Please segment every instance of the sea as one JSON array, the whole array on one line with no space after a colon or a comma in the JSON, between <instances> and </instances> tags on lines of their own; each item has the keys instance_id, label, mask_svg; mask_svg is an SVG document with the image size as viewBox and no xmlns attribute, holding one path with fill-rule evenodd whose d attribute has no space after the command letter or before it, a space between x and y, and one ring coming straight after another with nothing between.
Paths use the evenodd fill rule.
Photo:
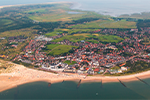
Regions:
<instances>
[{"instance_id":1,"label":"sea","mask_svg":"<svg viewBox=\"0 0 150 100\"><path fill-rule=\"evenodd\" d=\"M81 83L79 87L77 87L78 83L71 81L66 81L58 83L52 84L49 87L47 82L37 82L29 83L22 85L20 85L14 88L1 92L0 93L0 100L82 100L86 99L93 100L146 100L150 99L150 79L143 79L144 82L140 81L127 82L123 82L124 84L123 86L120 82L106 83L97 82L85 83Z\"/></svg>"},{"instance_id":2,"label":"sea","mask_svg":"<svg viewBox=\"0 0 150 100\"><path fill-rule=\"evenodd\" d=\"M78 9L86 11L93 11L97 12L101 14L113 16L118 16L124 14L129 14L129 15L134 13L149 12L150 12L150 8L149 3L150 5L150 0L0 0L0 6L7 5L25 4L33 4L42 3L53 2L57 2L66 1L75 3L75 5L71 8L74 9Z\"/></svg>"}]
</instances>

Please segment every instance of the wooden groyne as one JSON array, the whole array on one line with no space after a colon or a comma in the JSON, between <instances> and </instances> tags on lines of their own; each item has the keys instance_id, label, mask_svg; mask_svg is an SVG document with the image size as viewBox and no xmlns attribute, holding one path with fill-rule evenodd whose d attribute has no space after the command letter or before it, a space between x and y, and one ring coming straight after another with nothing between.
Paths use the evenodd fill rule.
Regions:
<instances>
[{"instance_id":1,"label":"wooden groyne","mask_svg":"<svg viewBox=\"0 0 150 100\"><path fill-rule=\"evenodd\" d=\"M64 80L61 82L64 83Z\"/></svg>"},{"instance_id":2,"label":"wooden groyne","mask_svg":"<svg viewBox=\"0 0 150 100\"><path fill-rule=\"evenodd\" d=\"M52 86L51 85L51 83L48 83L48 87Z\"/></svg>"},{"instance_id":3,"label":"wooden groyne","mask_svg":"<svg viewBox=\"0 0 150 100\"><path fill-rule=\"evenodd\" d=\"M136 77L137 79L147 85L149 85L149 84L138 77Z\"/></svg>"},{"instance_id":4,"label":"wooden groyne","mask_svg":"<svg viewBox=\"0 0 150 100\"><path fill-rule=\"evenodd\" d=\"M127 87L122 81L118 79L121 84L125 87Z\"/></svg>"},{"instance_id":5,"label":"wooden groyne","mask_svg":"<svg viewBox=\"0 0 150 100\"><path fill-rule=\"evenodd\" d=\"M81 83L81 78L78 83L77 87L78 89Z\"/></svg>"}]
</instances>

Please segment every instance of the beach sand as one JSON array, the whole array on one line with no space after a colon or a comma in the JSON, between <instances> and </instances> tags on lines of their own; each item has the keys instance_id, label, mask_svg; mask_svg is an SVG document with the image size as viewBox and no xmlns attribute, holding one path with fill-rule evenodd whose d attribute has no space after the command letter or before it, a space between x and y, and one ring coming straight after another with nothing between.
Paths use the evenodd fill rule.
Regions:
<instances>
[{"instance_id":1,"label":"beach sand","mask_svg":"<svg viewBox=\"0 0 150 100\"><path fill-rule=\"evenodd\" d=\"M45 81L53 84L54 83L65 81L74 81L78 83L81 78L81 84L87 82L100 82L102 81L103 83L112 82L119 82L120 79L123 82L135 81L139 80L135 77L139 77L141 79L150 78L150 71L145 72L137 74L125 76L89 76L85 77L84 75L73 74L65 73L53 74L55 73L46 72L38 70L36 70L24 67L24 66L16 64L13 65L15 66L13 66L15 70L13 72L9 73L1 73L0 76L0 92L1 92L14 87L18 87L16 86L19 85L32 82L41 81Z\"/></svg>"}]
</instances>

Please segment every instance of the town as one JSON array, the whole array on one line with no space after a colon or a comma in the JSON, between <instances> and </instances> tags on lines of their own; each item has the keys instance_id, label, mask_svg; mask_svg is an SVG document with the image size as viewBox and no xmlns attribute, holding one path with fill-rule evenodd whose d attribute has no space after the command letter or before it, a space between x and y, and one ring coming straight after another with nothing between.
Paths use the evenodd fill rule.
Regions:
<instances>
[{"instance_id":1,"label":"town","mask_svg":"<svg viewBox=\"0 0 150 100\"><path fill-rule=\"evenodd\" d=\"M36 36L35 38L31 40L27 46L23 49L24 54L16 55L16 57L11 61L21 61L21 62L39 66L39 69L48 71L57 72L61 72L74 73L92 75L101 74L103 75L107 73L111 74L122 73L126 72L130 70L130 66L126 66L126 62L130 61L131 62L143 61L149 63L150 63L150 58L149 60L150 55L149 52L145 52L150 50L150 45L143 44L142 41L144 41L143 37L148 37L150 34L150 28L141 28L141 30L135 29L128 30L124 31L119 31L116 29L101 29L92 32L93 34L97 33L98 34L106 34L119 36L120 37L125 39L117 43L94 43L83 40L82 40L78 42L73 42L68 39L64 39L63 41L55 42L51 41L60 38L66 35L65 33L61 34L59 34L56 36L51 36L47 37L43 35ZM78 47L76 48L72 47L71 52L69 53L65 53L62 55L49 55L42 49L45 49L47 45L48 44L68 45ZM16 39L11 37L9 42L21 41L25 41L23 40L27 38L21 38L17 40ZM16 45L12 45L15 46L16 48Z\"/></svg>"}]
</instances>

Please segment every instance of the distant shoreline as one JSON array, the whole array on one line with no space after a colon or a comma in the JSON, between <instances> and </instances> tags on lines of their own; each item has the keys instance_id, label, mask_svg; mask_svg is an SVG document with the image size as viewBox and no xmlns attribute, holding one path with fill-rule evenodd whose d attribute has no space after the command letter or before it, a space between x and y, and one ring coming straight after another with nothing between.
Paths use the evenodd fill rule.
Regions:
<instances>
[{"instance_id":1,"label":"distant shoreline","mask_svg":"<svg viewBox=\"0 0 150 100\"><path fill-rule=\"evenodd\" d=\"M0 9L8 7L17 7L22 6L35 5L42 4L40 5L45 4L53 4L66 3L71 3L73 2L68 2L62 1L60 2L51 2L43 3L31 4L20 4L12 5L8 5L0 6Z\"/></svg>"},{"instance_id":2,"label":"distant shoreline","mask_svg":"<svg viewBox=\"0 0 150 100\"><path fill-rule=\"evenodd\" d=\"M93 82L99 82L106 83L119 82L119 80L123 82L140 81L140 79L143 79L150 78L150 71L148 71L136 74L124 76L87 76L87 77L83 75L74 74L66 73L62 73L56 74L48 72L41 71L27 68L21 65L14 64L14 66L15 72L9 73L4 73L0 74L0 92L16 87L19 85L20 85L33 82L44 81L53 84L53 83L57 83L65 81L73 81L77 83L81 80L81 85L82 83ZM138 79L136 77L138 77Z\"/></svg>"}]
</instances>

